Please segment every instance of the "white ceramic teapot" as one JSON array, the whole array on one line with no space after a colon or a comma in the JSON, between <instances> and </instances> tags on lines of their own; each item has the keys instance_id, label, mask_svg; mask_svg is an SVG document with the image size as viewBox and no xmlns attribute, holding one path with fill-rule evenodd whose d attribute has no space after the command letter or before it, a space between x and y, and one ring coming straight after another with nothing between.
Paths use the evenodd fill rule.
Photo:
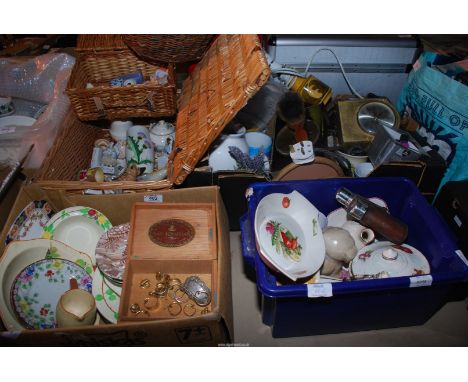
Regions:
<instances>
[{"instance_id":1,"label":"white ceramic teapot","mask_svg":"<svg viewBox=\"0 0 468 382\"><path fill-rule=\"evenodd\" d=\"M160 152L164 152L167 147L172 147L173 143L175 139L175 129L173 124L161 120L156 123L150 124L150 138L154 145L155 151ZM168 153L165 154L170 154L170 152Z\"/></svg>"}]
</instances>

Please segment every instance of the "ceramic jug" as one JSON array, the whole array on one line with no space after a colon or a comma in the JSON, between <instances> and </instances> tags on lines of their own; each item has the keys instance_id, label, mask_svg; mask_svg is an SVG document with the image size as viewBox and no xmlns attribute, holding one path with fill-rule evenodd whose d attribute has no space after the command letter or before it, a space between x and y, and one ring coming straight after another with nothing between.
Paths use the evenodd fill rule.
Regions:
<instances>
[{"instance_id":1,"label":"ceramic jug","mask_svg":"<svg viewBox=\"0 0 468 382\"><path fill-rule=\"evenodd\" d=\"M229 147L234 146L238 147L244 154L249 154L249 148L245 139L245 128L240 128L237 134L222 135L219 141L218 140L219 145L215 149L209 156L209 164L213 172L224 170L236 170L238 166L236 161L229 153Z\"/></svg>"},{"instance_id":2,"label":"ceramic jug","mask_svg":"<svg viewBox=\"0 0 468 382\"><path fill-rule=\"evenodd\" d=\"M58 327L69 327L91 325L95 322L97 312L95 300L92 294L82 289L70 289L61 296L56 308L56 321Z\"/></svg>"},{"instance_id":3,"label":"ceramic jug","mask_svg":"<svg viewBox=\"0 0 468 382\"><path fill-rule=\"evenodd\" d=\"M127 136L126 157L128 165L134 164L140 168L145 168L144 173L151 173L154 168L154 149L153 144L150 138L148 129L145 126L139 125L130 126L127 132Z\"/></svg>"},{"instance_id":4,"label":"ceramic jug","mask_svg":"<svg viewBox=\"0 0 468 382\"><path fill-rule=\"evenodd\" d=\"M374 232L370 229L363 226L357 222L353 221L346 221L342 227L344 229L351 235L354 240L357 251L361 250L365 246L371 243L375 238Z\"/></svg>"}]
</instances>

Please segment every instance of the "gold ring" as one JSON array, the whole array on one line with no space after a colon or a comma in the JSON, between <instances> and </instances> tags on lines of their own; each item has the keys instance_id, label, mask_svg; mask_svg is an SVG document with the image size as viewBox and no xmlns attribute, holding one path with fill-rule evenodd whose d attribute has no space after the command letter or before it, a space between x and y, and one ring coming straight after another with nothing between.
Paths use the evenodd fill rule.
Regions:
<instances>
[{"instance_id":1,"label":"gold ring","mask_svg":"<svg viewBox=\"0 0 468 382\"><path fill-rule=\"evenodd\" d=\"M180 287L181 286L176 286L173 288L172 295L174 300L179 303L184 303L188 301L189 299L189 298L185 293ZM183 293L183 295L179 297L177 294L179 291ZM184 300L184 296L185 294L186 298Z\"/></svg>"},{"instance_id":2,"label":"gold ring","mask_svg":"<svg viewBox=\"0 0 468 382\"><path fill-rule=\"evenodd\" d=\"M140 288L145 289L149 288L151 285L151 283L149 279L143 279L140 283Z\"/></svg>"},{"instance_id":3,"label":"gold ring","mask_svg":"<svg viewBox=\"0 0 468 382\"><path fill-rule=\"evenodd\" d=\"M179 278L173 278L168 281L168 285L169 289L173 289L175 286L179 286L183 284Z\"/></svg>"},{"instance_id":4,"label":"gold ring","mask_svg":"<svg viewBox=\"0 0 468 382\"><path fill-rule=\"evenodd\" d=\"M181 305L177 302L174 301L170 303L168 307L168 310L171 315L172 316L176 316L180 314L182 310L182 309ZM176 314L173 310L173 309L174 306L178 306L179 309L178 310Z\"/></svg>"},{"instance_id":5,"label":"gold ring","mask_svg":"<svg viewBox=\"0 0 468 382\"><path fill-rule=\"evenodd\" d=\"M201 310L200 314L202 315L210 313L209 309L207 307L205 308L202 310Z\"/></svg>"},{"instance_id":6,"label":"gold ring","mask_svg":"<svg viewBox=\"0 0 468 382\"><path fill-rule=\"evenodd\" d=\"M156 281L166 283L169 281L170 277L168 274L161 272L156 272L155 276L156 280Z\"/></svg>"},{"instance_id":7,"label":"gold ring","mask_svg":"<svg viewBox=\"0 0 468 382\"><path fill-rule=\"evenodd\" d=\"M190 317L194 315L195 315L196 311L195 305L193 303L189 303L184 306L183 311L185 315ZM189 313L187 312L187 308L191 309Z\"/></svg>"},{"instance_id":8,"label":"gold ring","mask_svg":"<svg viewBox=\"0 0 468 382\"><path fill-rule=\"evenodd\" d=\"M137 313L141 311L139 304L135 303L130 306L130 311L135 314L139 314Z\"/></svg>"},{"instance_id":9,"label":"gold ring","mask_svg":"<svg viewBox=\"0 0 468 382\"><path fill-rule=\"evenodd\" d=\"M153 310L157 310L160 306L160 302L158 298L153 297L154 300L155 298L155 301L152 305L150 302L150 297L148 297L144 299L144 305L147 309L151 311Z\"/></svg>"}]
</instances>

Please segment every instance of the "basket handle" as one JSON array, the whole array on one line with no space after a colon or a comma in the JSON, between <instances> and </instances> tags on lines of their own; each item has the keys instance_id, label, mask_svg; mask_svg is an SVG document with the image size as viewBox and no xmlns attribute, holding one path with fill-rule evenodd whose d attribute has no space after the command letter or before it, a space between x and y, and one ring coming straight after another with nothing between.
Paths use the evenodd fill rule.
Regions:
<instances>
[{"instance_id":1,"label":"basket handle","mask_svg":"<svg viewBox=\"0 0 468 382\"><path fill-rule=\"evenodd\" d=\"M100 97L93 97L93 100L95 104L98 114L98 118L104 118L106 117L106 113L104 107L104 105Z\"/></svg>"},{"instance_id":2,"label":"basket handle","mask_svg":"<svg viewBox=\"0 0 468 382\"><path fill-rule=\"evenodd\" d=\"M147 95L145 101L147 103L147 107L152 111L154 112L156 108L155 107L154 101L153 98L155 94L155 92L154 91L150 91Z\"/></svg>"},{"instance_id":3,"label":"basket handle","mask_svg":"<svg viewBox=\"0 0 468 382\"><path fill-rule=\"evenodd\" d=\"M256 249L255 238L253 237L249 219L248 218L248 213L246 213L240 217L241 242L242 244L242 255L246 263L253 269L255 269L255 261Z\"/></svg>"}]
</instances>

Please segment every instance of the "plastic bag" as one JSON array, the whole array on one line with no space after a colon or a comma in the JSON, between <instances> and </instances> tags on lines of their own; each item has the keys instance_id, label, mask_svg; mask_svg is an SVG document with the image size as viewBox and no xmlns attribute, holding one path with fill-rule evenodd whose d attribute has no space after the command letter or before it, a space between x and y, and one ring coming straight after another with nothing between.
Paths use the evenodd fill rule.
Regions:
<instances>
[{"instance_id":1,"label":"plastic bag","mask_svg":"<svg viewBox=\"0 0 468 382\"><path fill-rule=\"evenodd\" d=\"M416 131L420 135L426 138L429 145L441 155L447 162L448 168L439 186L439 190L447 181L468 179L468 169L466 165L468 158L468 87L463 84L452 79L430 66L438 57L431 53L425 52L419 58L414 65L397 103L397 108L400 113L410 115L419 125Z\"/></svg>"},{"instance_id":2,"label":"plastic bag","mask_svg":"<svg viewBox=\"0 0 468 382\"><path fill-rule=\"evenodd\" d=\"M12 132L0 135L0 149L13 161L20 161L28 151L30 146L34 143L34 147L23 167L35 169L40 167L57 134L58 130L70 108L69 98L65 95L65 90L75 59L67 54L51 53L32 58L17 57L9 58L0 58L0 95L13 97L16 108L16 114L25 115L28 110L32 111L44 105L48 105L32 126L26 129L22 126Z\"/></svg>"}]
</instances>

